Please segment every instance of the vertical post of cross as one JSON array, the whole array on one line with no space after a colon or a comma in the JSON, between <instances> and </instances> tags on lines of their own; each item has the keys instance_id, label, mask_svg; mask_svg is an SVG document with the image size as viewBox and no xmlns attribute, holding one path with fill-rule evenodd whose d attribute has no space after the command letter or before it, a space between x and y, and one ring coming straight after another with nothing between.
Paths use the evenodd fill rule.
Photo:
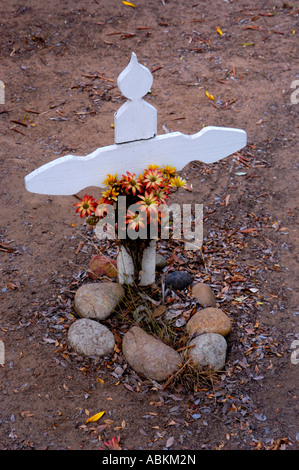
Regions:
<instances>
[{"instance_id":1,"label":"vertical post of cross","mask_svg":"<svg viewBox=\"0 0 299 470\"><path fill-rule=\"evenodd\" d=\"M129 64L120 74L117 81L118 86L123 95L128 99L115 114L114 120L115 134L115 144L122 144L126 142L130 142L150 139L156 136L157 132L157 110L153 106L142 99L150 90L153 80L151 72L144 66L138 62L136 54L133 51ZM141 272L140 271L139 285L144 286L152 284L155 280L156 258L156 240L151 240L149 245L144 251L142 255ZM120 283L124 283L131 284L136 281L134 275L134 264L131 256L123 243L119 248L117 263Z\"/></svg>"}]
</instances>

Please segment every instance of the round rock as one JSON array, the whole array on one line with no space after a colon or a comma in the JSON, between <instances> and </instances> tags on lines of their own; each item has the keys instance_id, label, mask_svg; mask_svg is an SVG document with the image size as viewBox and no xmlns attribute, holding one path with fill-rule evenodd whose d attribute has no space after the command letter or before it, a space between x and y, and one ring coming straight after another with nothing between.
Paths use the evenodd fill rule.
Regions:
<instances>
[{"instance_id":1,"label":"round rock","mask_svg":"<svg viewBox=\"0 0 299 470\"><path fill-rule=\"evenodd\" d=\"M192 279L190 275L185 271L173 271L175 272L168 273L165 277L165 283L170 286L174 289L177 290L181 290L187 287L192 283Z\"/></svg>"},{"instance_id":2,"label":"round rock","mask_svg":"<svg viewBox=\"0 0 299 470\"><path fill-rule=\"evenodd\" d=\"M192 294L199 302L202 306L203 307L215 307L216 305L216 300L214 296L214 294L210 286L206 284L202 283L196 283L192 288Z\"/></svg>"},{"instance_id":3,"label":"round rock","mask_svg":"<svg viewBox=\"0 0 299 470\"><path fill-rule=\"evenodd\" d=\"M68 341L70 346L77 352L86 356L103 356L113 352L115 343L114 337L111 331L103 325L94 320L83 318L75 321L68 330Z\"/></svg>"},{"instance_id":4,"label":"round rock","mask_svg":"<svg viewBox=\"0 0 299 470\"><path fill-rule=\"evenodd\" d=\"M225 338L221 335L214 333L205 333L195 338L190 342L190 346L195 346L191 348L189 353L193 363L201 368L207 368L213 371L220 371L224 368L226 360L227 344Z\"/></svg>"},{"instance_id":5,"label":"round rock","mask_svg":"<svg viewBox=\"0 0 299 470\"><path fill-rule=\"evenodd\" d=\"M77 313L80 317L101 320L108 318L115 309L124 296L125 292L121 284L112 282L105 282L101 283L83 284L75 294L74 307Z\"/></svg>"},{"instance_id":6,"label":"round rock","mask_svg":"<svg viewBox=\"0 0 299 470\"><path fill-rule=\"evenodd\" d=\"M204 333L216 333L225 336L230 332L232 328L232 324L230 319L222 310L212 307L208 307L197 312L191 317L186 326L187 333L191 336L195 333L201 334Z\"/></svg>"},{"instance_id":7,"label":"round rock","mask_svg":"<svg viewBox=\"0 0 299 470\"><path fill-rule=\"evenodd\" d=\"M166 266L167 262L164 256L158 253L156 255L156 269L162 269Z\"/></svg>"},{"instance_id":8,"label":"round rock","mask_svg":"<svg viewBox=\"0 0 299 470\"><path fill-rule=\"evenodd\" d=\"M124 336L122 346L124 356L132 368L138 373L142 374L147 378L158 381L163 381L177 370L181 361L181 356L173 349L159 340L148 334L139 327L133 326Z\"/></svg>"}]
</instances>

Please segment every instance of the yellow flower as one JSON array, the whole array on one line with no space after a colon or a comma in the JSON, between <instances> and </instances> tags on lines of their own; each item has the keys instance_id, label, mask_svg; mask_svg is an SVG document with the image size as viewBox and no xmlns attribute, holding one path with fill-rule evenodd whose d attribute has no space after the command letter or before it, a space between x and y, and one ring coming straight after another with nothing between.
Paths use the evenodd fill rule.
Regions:
<instances>
[{"instance_id":1,"label":"yellow flower","mask_svg":"<svg viewBox=\"0 0 299 470\"><path fill-rule=\"evenodd\" d=\"M175 177L170 179L170 182L171 186L176 187L185 187L187 184L187 182L180 177L179 176L175 176Z\"/></svg>"},{"instance_id":2,"label":"yellow flower","mask_svg":"<svg viewBox=\"0 0 299 470\"><path fill-rule=\"evenodd\" d=\"M102 193L103 197L103 202L106 203L110 201L117 201L117 197L119 194L119 193L115 188L111 187Z\"/></svg>"},{"instance_id":3,"label":"yellow flower","mask_svg":"<svg viewBox=\"0 0 299 470\"><path fill-rule=\"evenodd\" d=\"M177 171L175 167L171 167L170 165L166 165L165 167L164 165L162 170L165 176L170 178L174 178L176 175Z\"/></svg>"},{"instance_id":4,"label":"yellow flower","mask_svg":"<svg viewBox=\"0 0 299 470\"><path fill-rule=\"evenodd\" d=\"M107 174L107 176L103 183L106 186L112 186L116 184L117 182L117 173L113 175Z\"/></svg>"},{"instance_id":5,"label":"yellow flower","mask_svg":"<svg viewBox=\"0 0 299 470\"><path fill-rule=\"evenodd\" d=\"M160 169L159 165L153 164L149 164L148 169L151 170L155 170Z\"/></svg>"}]
</instances>

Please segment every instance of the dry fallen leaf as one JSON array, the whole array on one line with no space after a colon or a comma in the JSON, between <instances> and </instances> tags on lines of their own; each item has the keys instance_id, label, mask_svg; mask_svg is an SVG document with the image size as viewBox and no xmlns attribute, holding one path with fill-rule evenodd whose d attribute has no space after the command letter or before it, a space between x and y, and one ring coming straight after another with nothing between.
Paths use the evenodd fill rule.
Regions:
<instances>
[{"instance_id":1,"label":"dry fallen leaf","mask_svg":"<svg viewBox=\"0 0 299 470\"><path fill-rule=\"evenodd\" d=\"M152 314L153 318L155 318L164 314L166 310L166 306L165 305L161 305L154 309L154 310Z\"/></svg>"},{"instance_id":2,"label":"dry fallen leaf","mask_svg":"<svg viewBox=\"0 0 299 470\"><path fill-rule=\"evenodd\" d=\"M223 33L219 26L217 26L217 31L219 35L223 35Z\"/></svg>"},{"instance_id":3,"label":"dry fallen leaf","mask_svg":"<svg viewBox=\"0 0 299 470\"><path fill-rule=\"evenodd\" d=\"M174 442L174 436L170 436L172 437L169 437L167 441L165 446L168 448L172 446Z\"/></svg>"},{"instance_id":4,"label":"dry fallen leaf","mask_svg":"<svg viewBox=\"0 0 299 470\"><path fill-rule=\"evenodd\" d=\"M124 0L122 2L122 3L127 6L130 6L134 8L137 7L135 5L131 3Z\"/></svg>"},{"instance_id":5,"label":"dry fallen leaf","mask_svg":"<svg viewBox=\"0 0 299 470\"><path fill-rule=\"evenodd\" d=\"M92 416L86 420L86 423L90 422L94 422L97 421L104 415L105 411L102 411Z\"/></svg>"},{"instance_id":6,"label":"dry fallen leaf","mask_svg":"<svg viewBox=\"0 0 299 470\"><path fill-rule=\"evenodd\" d=\"M214 96L207 91L205 93L208 98L213 101L215 101L215 100Z\"/></svg>"}]
</instances>

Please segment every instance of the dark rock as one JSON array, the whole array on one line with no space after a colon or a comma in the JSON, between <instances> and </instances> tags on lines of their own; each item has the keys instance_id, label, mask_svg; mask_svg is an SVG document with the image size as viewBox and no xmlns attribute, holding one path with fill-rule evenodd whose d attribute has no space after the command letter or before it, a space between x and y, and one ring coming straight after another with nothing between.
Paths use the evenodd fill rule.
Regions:
<instances>
[{"instance_id":1,"label":"dark rock","mask_svg":"<svg viewBox=\"0 0 299 470\"><path fill-rule=\"evenodd\" d=\"M185 271L176 271L174 272L168 273L165 277L165 283L170 286L174 289L177 290L181 290L187 287L192 283L192 279L190 275Z\"/></svg>"}]
</instances>

